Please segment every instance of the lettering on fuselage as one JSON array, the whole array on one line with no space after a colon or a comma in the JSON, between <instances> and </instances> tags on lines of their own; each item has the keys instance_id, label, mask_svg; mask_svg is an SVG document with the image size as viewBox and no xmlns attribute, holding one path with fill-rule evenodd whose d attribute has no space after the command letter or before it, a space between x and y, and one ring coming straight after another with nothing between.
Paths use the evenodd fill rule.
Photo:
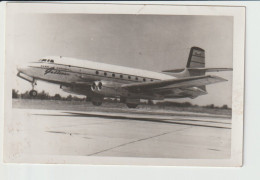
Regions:
<instances>
[{"instance_id":1,"label":"lettering on fuselage","mask_svg":"<svg viewBox=\"0 0 260 180\"><path fill-rule=\"evenodd\" d=\"M46 69L44 75L51 74L67 75L70 75L68 73L64 72L63 72L60 70L56 69L53 67Z\"/></svg>"}]
</instances>

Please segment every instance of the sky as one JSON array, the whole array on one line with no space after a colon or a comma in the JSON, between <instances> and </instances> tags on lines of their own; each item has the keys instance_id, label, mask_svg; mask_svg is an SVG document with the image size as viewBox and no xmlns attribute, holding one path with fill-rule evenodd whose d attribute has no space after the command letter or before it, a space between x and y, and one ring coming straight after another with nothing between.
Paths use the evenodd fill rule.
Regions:
<instances>
[{"instance_id":1,"label":"sky","mask_svg":"<svg viewBox=\"0 0 260 180\"><path fill-rule=\"evenodd\" d=\"M64 56L130 67L154 71L158 72L168 69L182 68L186 65L190 48L195 45L206 50L206 67L223 67L232 68L233 56L233 18L228 16L200 16L178 15L141 15L71 14L19 14L10 18L7 25L6 42L6 60L13 62L11 68L13 72L12 80L14 89L24 92L31 89L31 84L17 77L16 65L28 62L35 61L45 56ZM228 82L221 83L207 86L208 95L202 96L192 100L187 98L173 101L187 101L195 104L204 105L213 104L220 106L226 104L231 106L232 98L232 72L210 73L228 79ZM66 96L69 95L58 88L60 86L38 81L36 90L40 91L44 90L52 95L57 93Z\"/></svg>"}]
</instances>

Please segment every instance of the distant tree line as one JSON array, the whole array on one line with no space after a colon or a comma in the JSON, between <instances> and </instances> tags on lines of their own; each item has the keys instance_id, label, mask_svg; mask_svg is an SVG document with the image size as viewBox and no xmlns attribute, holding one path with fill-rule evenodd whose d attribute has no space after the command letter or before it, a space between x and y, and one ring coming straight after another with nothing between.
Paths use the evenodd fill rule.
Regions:
<instances>
[{"instance_id":1,"label":"distant tree line","mask_svg":"<svg viewBox=\"0 0 260 180\"><path fill-rule=\"evenodd\" d=\"M68 95L67 97L63 97L59 94L56 94L52 96L48 93L44 91L39 92L37 96L36 97L32 97L29 95L29 91L27 91L24 93L19 93L19 91L13 89L12 92L12 98L17 99L32 99L49 100L53 100L72 101L84 101L87 99L85 98L81 98L77 96ZM202 107L210 109L230 109L227 104L220 107L213 104L203 106L195 105L189 102L173 102L171 101L155 102L151 100L147 100L149 101L142 102L141 104L155 105L155 104L160 107ZM105 101L108 102L114 103L118 103L120 101L116 98L106 98Z\"/></svg>"},{"instance_id":2,"label":"distant tree line","mask_svg":"<svg viewBox=\"0 0 260 180\"><path fill-rule=\"evenodd\" d=\"M67 97L63 97L59 94L52 95L48 95L50 94L44 91L39 92L36 97L32 97L29 95L29 91L27 91L23 93L19 93L19 91L13 89L12 92L12 98L17 99L32 99L49 100L55 100L72 101L85 101L86 98L81 98L76 96L68 95Z\"/></svg>"},{"instance_id":3,"label":"distant tree line","mask_svg":"<svg viewBox=\"0 0 260 180\"><path fill-rule=\"evenodd\" d=\"M229 105L225 105L218 107L220 106L216 106L213 104L202 106L192 104L189 102L177 102L166 101L162 102L159 102L155 104L162 107L164 106L173 107L202 107L212 109L231 109L227 106Z\"/></svg>"}]
</instances>

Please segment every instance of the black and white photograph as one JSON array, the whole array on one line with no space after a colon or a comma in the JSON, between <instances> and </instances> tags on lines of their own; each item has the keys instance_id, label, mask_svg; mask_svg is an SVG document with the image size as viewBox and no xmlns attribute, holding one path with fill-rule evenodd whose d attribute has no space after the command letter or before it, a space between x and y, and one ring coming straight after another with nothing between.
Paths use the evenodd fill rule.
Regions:
<instances>
[{"instance_id":1,"label":"black and white photograph","mask_svg":"<svg viewBox=\"0 0 260 180\"><path fill-rule=\"evenodd\" d=\"M93 5L89 4L77 6L72 4L63 6L34 5L18 8L15 3L7 6L6 15L5 96L4 143L4 161L10 163L111 164L150 165L242 166L243 115L244 51L245 13L243 7L188 6Z\"/></svg>"}]
</instances>

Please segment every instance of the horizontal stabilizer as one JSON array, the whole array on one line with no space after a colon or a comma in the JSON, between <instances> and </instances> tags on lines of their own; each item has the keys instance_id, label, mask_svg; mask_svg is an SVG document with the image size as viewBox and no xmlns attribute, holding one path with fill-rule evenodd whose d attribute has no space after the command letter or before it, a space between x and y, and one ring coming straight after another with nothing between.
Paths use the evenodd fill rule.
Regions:
<instances>
[{"instance_id":1,"label":"horizontal stabilizer","mask_svg":"<svg viewBox=\"0 0 260 180\"><path fill-rule=\"evenodd\" d=\"M208 72L212 72L227 71L231 71L234 69L230 68L187 68L188 71L195 71ZM161 72L177 73L183 72L185 69L173 69L171 70L165 70Z\"/></svg>"},{"instance_id":2,"label":"horizontal stabilizer","mask_svg":"<svg viewBox=\"0 0 260 180\"><path fill-rule=\"evenodd\" d=\"M165 70L161 72L174 73L179 73L184 71L186 69L183 68L181 69L177 69Z\"/></svg>"},{"instance_id":3,"label":"horizontal stabilizer","mask_svg":"<svg viewBox=\"0 0 260 180\"><path fill-rule=\"evenodd\" d=\"M209 75L207 76L203 76L189 77L174 79L167 80L163 80L152 82L142 83L138 83L128 84L122 85L122 88L129 89L127 90L138 92L150 90L163 88L167 86L167 87L174 88L180 88L197 87L210 84L226 81L228 81L225 79L220 77Z\"/></svg>"},{"instance_id":4,"label":"horizontal stabilizer","mask_svg":"<svg viewBox=\"0 0 260 180\"><path fill-rule=\"evenodd\" d=\"M212 72L227 71L231 71L234 69L230 68L188 68L189 71L199 71Z\"/></svg>"}]
</instances>

